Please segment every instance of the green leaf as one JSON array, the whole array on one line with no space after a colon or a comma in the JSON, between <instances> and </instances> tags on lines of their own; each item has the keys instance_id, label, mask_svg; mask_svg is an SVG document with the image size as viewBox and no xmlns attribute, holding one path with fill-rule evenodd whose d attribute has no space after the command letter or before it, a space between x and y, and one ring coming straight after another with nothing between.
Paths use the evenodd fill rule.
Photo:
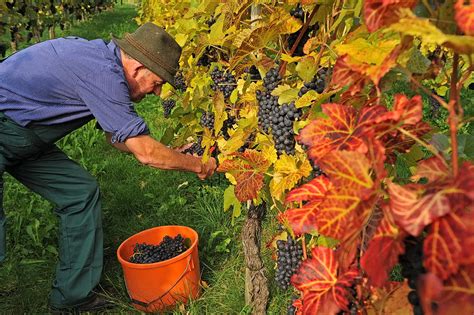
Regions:
<instances>
[{"instance_id":1,"label":"green leaf","mask_svg":"<svg viewBox=\"0 0 474 315\"><path fill-rule=\"evenodd\" d=\"M174 128L172 127L168 127L165 131L163 135L160 140L161 143L165 145L166 145L170 144L174 137Z\"/></svg>"},{"instance_id":2,"label":"green leaf","mask_svg":"<svg viewBox=\"0 0 474 315\"><path fill-rule=\"evenodd\" d=\"M409 59L407 63L407 67L410 72L420 74L425 73L428 69L431 63L431 61L423 55L420 51L420 50L415 47L410 50Z\"/></svg>"},{"instance_id":3,"label":"green leaf","mask_svg":"<svg viewBox=\"0 0 474 315\"><path fill-rule=\"evenodd\" d=\"M296 65L296 70L298 74L304 81L308 82L312 80L318 69L317 68L316 59L312 56L308 56L304 58Z\"/></svg>"},{"instance_id":4,"label":"green leaf","mask_svg":"<svg viewBox=\"0 0 474 315\"><path fill-rule=\"evenodd\" d=\"M227 211L232 205L233 207L233 211L232 215L235 219L235 217L239 217L241 214L241 204L235 195L235 186L231 185L224 191L224 211Z\"/></svg>"},{"instance_id":5,"label":"green leaf","mask_svg":"<svg viewBox=\"0 0 474 315\"><path fill-rule=\"evenodd\" d=\"M278 102L281 106L281 104L289 103L296 100L298 97L298 89L292 88L288 85L284 84L286 85L281 85L276 88L271 94L275 96L279 97Z\"/></svg>"},{"instance_id":6,"label":"green leaf","mask_svg":"<svg viewBox=\"0 0 474 315\"><path fill-rule=\"evenodd\" d=\"M232 104L235 104L238 98L239 93L237 89L234 89L232 93L231 94L229 99Z\"/></svg>"}]
</instances>

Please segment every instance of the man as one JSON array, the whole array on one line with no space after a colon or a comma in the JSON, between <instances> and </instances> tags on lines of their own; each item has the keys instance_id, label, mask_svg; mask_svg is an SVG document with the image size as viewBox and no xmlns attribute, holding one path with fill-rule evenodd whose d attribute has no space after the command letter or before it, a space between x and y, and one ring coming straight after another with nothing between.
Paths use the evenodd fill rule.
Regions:
<instances>
[{"instance_id":1,"label":"man","mask_svg":"<svg viewBox=\"0 0 474 315\"><path fill-rule=\"evenodd\" d=\"M102 40L88 40L73 37L50 40L31 46L7 58L0 66L0 262L5 259L5 216L2 205L3 184L2 175L5 170L29 188L55 204L55 211L60 218L59 262L50 297L51 309L58 311L93 311L109 306L105 300L93 293L93 289L99 282L103 265L103 238L98 184L94 178L76 163L71 160L53 143L94 118L106 134L107 140L118 149L132 153L142 164L165 170L178 170L194 172L201 180L211 176L216 169L216 160L212 157L205 163L198 157L183 154L164 145L150 137L146 124L135 112L132 102L140 101L148 94L160 95L162 85L167 82L174 86L174 76L178 68L181 49L174 39L162 29L151 23L146 23L133 33L107 43Z\"/></svg>"}]
</instances>

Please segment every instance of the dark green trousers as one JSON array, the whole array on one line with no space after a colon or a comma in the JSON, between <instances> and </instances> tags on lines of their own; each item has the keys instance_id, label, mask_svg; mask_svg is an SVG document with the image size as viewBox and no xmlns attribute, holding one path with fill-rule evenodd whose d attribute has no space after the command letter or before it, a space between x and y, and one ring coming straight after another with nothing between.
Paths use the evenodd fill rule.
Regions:
<instances>
[{"instance_id":1,"label":"dark green trousers","mask_svg":"<svg viewBox=\"0 0 474 315\"><path fill-rule=\"evenodd\" d=\"M0 112L0 262L5 259L6 251L6 235L7 225L2 203L3 193L3 172L7 172L30 189L56 205L55 212L60 218L59 253L59 262L56 269L56 277L53 283L50 298L51 305L58 307L72 306L83 303L91 294L92 290L99 282L103 266L103 237L101 211L98 185L95 179L79 165L67 157L53 142L85 123L86 121L62 125L25 128L18 125L9 119Z\"/></svg>"}]
</instances>

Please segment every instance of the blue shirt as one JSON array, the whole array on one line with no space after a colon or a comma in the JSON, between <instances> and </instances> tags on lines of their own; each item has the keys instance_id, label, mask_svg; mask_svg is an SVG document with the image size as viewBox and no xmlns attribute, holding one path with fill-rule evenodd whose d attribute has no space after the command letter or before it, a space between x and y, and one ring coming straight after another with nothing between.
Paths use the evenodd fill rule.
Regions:
<instances>
[{"instance_id":1,"label":"blue shirt","mask_svg":"<svg viewBox=\"0 0 474 315\"><path fill-rule=\"evenodd\" d=\"M146 123L137 114L130 99L128 84L125 78L119 49L113 42L107 43L102 40L87 40L75 37L69 37L46 41L29 47L16 53L0 64L0 111L22 126L35 125L52 125L64 123L86 118L95 119L104 131L112 133L112 142L123 142L130 137L149 133Z\"/></svg>"}]
</instances>

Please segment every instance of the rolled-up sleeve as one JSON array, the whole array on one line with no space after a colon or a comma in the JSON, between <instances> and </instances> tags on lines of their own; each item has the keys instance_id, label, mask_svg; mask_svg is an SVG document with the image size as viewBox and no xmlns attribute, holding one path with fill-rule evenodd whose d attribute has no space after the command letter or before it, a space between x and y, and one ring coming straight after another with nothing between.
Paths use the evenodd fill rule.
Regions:
<instances>
[{"instance_id":1,"label":"rolled-up sleeve","mask_svg":"<svg viewBox=\"0 0 474 315\"><path fill-rule=\"evenodd\" d=\"M130 99L127 84L124 77L122 68L115 64L109 64L87 75L84 79L78 79L76 90L79 96L84 102L91 112L103 130L112 134L111 142L123 142L128 138L144 134L149 134L149 130L145 122L136 112Z\"/></svg>"}]
</instances>

